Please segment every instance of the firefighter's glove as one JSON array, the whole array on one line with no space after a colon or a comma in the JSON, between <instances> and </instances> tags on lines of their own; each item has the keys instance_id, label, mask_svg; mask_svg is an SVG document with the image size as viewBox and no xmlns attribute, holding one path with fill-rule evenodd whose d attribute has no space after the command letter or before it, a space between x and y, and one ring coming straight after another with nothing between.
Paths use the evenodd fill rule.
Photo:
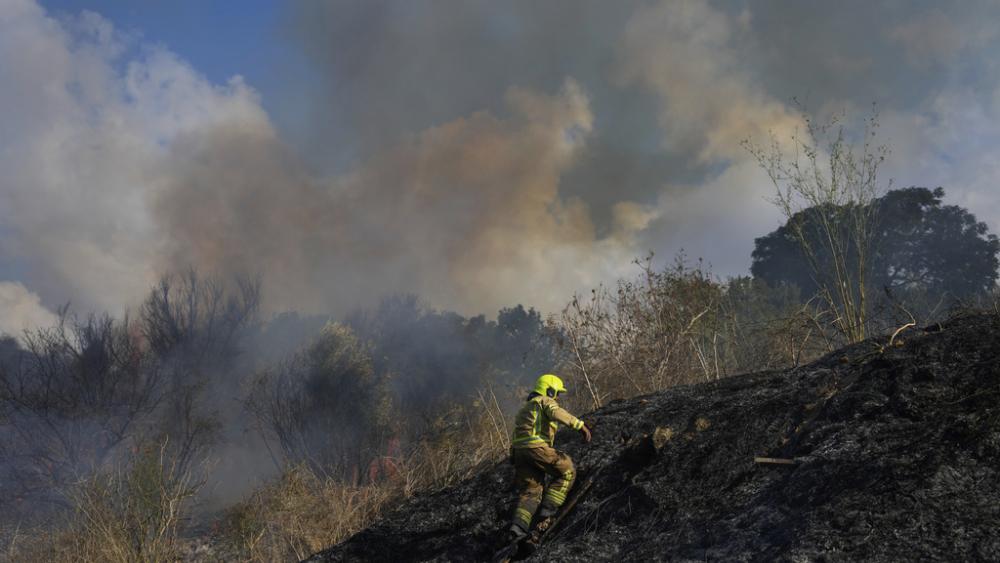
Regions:
<instances>
[{"instance_id":1,"label":"firefighter's glove","mask_svg":"<svg viewBox=\"0 0 1000 563\"><path fill-rule=\"evenodd\" d=\"M583 439L585 443L590 443L592 438L590 430L585 423L580 429Z\"/></svg>"}]
</instances>

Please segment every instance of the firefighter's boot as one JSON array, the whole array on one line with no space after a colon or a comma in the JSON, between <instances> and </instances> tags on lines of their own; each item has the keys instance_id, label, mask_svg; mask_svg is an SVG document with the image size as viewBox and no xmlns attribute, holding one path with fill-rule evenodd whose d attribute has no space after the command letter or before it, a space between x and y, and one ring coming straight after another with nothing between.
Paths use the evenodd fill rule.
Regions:
<instances>
[{"instance_id":1,"label":"firefighter's boot","mask_svg":"<svg viewBox=\"0 0 1000 563\"><path fill-rule=\"evenodd\" d=\"M534 529L538 534L540 536L546 532L553 523L557 508L544 505L538 510L537 519Z\"/></svg>"}]
</instances>

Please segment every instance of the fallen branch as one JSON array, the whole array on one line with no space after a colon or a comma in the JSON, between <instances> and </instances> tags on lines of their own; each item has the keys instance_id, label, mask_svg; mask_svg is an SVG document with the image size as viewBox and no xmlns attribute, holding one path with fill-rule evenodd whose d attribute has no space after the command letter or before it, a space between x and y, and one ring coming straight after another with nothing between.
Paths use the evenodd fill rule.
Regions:
<instances>
[{"instance_id":1,"label":"fallen branch","mask_svg":"<svg viewBox=\"0 0 1000 563\"><path fill-rule=\"evenodd\" d=\"M799 462L793 459L782 458L760 457L755 457L753 462L760 464L787 465L797 465Z\"/></svg>"},{"instance_id":2,"label":"fallen branch","mask_svg":"<svg viewBox=\"0 0 1000 563\"><path fill-rule=\"evenodd\" d=\"M909 328L916 326L916 322L909 322L898 328L892 335L889 340L888 347L892 347L895 339L901 332Z\"/></svg>"}]
</instances>

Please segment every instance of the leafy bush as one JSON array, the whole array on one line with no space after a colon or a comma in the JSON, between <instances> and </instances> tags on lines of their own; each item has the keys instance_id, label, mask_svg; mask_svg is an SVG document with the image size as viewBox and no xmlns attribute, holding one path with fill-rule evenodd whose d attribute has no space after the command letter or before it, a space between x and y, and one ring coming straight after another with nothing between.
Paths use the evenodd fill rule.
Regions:
<instances>
[{"instance_id":1,"label":"leafy bush","mask_svg":"<svg viewBox=\"0 0 1000 563\"><path fill-rule=\"evenodd\" d=\"M359 340L350 328L341 324L330 323L323 328L318 338L309 346L274 370L262 373L246 406L257 416L259 430L267 436L275 438L281 449L281 465L307 464L313 473L334 475L345 480L357 475L387 438L389 431L389 401L384 378L375 373L372 363L370 347Z\"/></svg>"}]
</instances>

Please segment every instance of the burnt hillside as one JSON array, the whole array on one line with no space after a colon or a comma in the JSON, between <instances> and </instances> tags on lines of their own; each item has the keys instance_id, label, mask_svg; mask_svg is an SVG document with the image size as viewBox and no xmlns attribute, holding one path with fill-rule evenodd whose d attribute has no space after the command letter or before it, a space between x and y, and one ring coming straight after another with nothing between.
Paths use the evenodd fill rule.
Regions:
<instances>
[{"instance_id":1,"label":"burnt hillside","mask_svg":"<svg viewBox=\"0 0 1000 563\"><path fill-rule=\"evenodd\" d=\"M582 476L601 470L594 487L531 561L880 560L1000 560L1000 320L992 314L961 317L934 328L903 333L898 346L885 347L885 337L854 346L798 369L754 374L613 403L584 417L597 430L588 448L572 432L560 433L559 446L573 457ZM513 498L511 467L502 463L453 488L412 498L382 519L379 524L316 556L310 561L488 561L506 524ZM754 456L796 459L796 466L755 464Z\"/></svg>"}]
</instances>

